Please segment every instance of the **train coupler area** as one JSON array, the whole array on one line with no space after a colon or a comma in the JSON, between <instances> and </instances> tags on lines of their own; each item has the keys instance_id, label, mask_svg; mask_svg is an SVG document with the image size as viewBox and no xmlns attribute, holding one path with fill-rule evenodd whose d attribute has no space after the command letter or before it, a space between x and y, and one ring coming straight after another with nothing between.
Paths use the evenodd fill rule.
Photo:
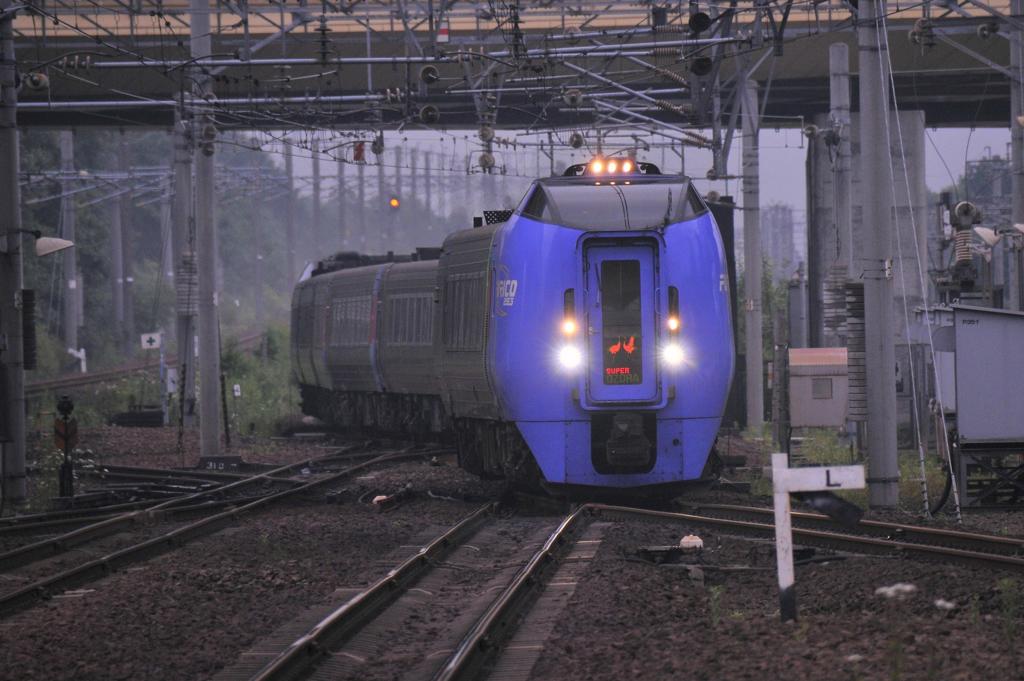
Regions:
<instances>
[{"instance_id":1,"label":"train coupler area","mask_svg":"<svg viewBox=\"0 0 1024 681\"><path fill-rule=\"evenodd\" d=\"M596 471L603 474L628 473L643 473L652 470L656 461L657 423L656 414L634 411L594 414L591 420L591 444L592 462Z\"/></svg>"}]
</instances>

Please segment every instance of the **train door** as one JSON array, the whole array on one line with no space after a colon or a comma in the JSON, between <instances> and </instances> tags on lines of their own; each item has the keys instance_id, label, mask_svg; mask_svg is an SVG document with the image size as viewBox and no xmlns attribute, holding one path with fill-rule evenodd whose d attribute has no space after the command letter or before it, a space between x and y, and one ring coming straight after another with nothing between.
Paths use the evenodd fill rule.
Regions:
<instances>
[{"instance_id":1,"label":"train door","mask_svg":"<svg viewBox=\"0 0 1024 681\"><path fill-rule=\"evenodd\" d=\"M594 402L649 402L658 399L658 387L656 357L656 312L655 307L656 249L654 245L594 245L585 248L586 272L586 305L589 365L587 387L589 399Z\"/></svg>"}]
</instances>

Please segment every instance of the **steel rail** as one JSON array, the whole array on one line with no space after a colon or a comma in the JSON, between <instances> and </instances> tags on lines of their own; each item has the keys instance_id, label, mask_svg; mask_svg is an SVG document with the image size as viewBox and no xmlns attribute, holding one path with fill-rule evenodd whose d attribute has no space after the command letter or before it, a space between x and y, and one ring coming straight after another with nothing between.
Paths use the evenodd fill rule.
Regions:
<instances>
[{"instance_id":1,"label":"steel rail","mask_svg":"<svg viewBox=\"0 0 1024 681\"><path fill-rule=\"evenodd\" d=\"M128 512L93 523L85 527L5 552L0 554L0 572L32 563L58 554L80 545L118 532L125 528L141 522L149 522L162 516L165 511L177 506L262 482L274 482L276 477L291 470L337 459L338 453L292 463L214 488L172 498L147 508ZM299 485L291 489L299 489L305 485Z\"/></svg>"},{"instance_id":2,"label":"steel rail","mask_svg":"<svg viewBox=\"0 0 1024 681\"><path fill-rule=\"evenodd\" d=\"M540 591L570 544L569 537L577 530L581 519L589 513L590 504L580 508L563 520L520 572L477 621L434 677L432 681L449 681L480 678L480 672L498 650L502 641L507 639L514 630L513 620L533 601L534 596Z\"/></svg>"},{"instance_id":3,"label":"steel rail","mask_svg":"<svg viewBox=\"0 0 1024 681\"><path fill-rule=\"evenodd\" d=\"M251 677L251 681L275 681L298 678L310 671L320 659L328 655L331 648L338 645L358 631L363 625L383 611L429 570L434 562L447 555L472 534L496 506L493 502L477 510L428 544L381 579L330 613L294 642L273 660Z\"/></svg>"},{"instance_id":4,"label":"steel rail","mask_svg":"<svg viewBox=\"0 0 1024 681\"><path fill-rule=\"evenodd\" d=\"M804 528L793 527L794 542L803 545L863 554L913 558L927 560L937 560L976 567L999 568L1024 573L1024 558L992 553L986 553L950 547L911 543L875 537L844 534ZM775 529L772 524L743 521L682 513L650 510L601 504L588 504L584 508L597 515L604 517L634 518L641 517L652 520L660 520L721 528L745 535L768 538L774 538Z\"/></svg>"},{"instance_id":5,"label":"steel rail","mask_svg":"<svg viewBox=\"0 0 1024 681\"><path fill-rule=\"evenodd\" d=\"M356 464L330 476L287 490L268 495L224 512L206 517L182 527L130 546L0 596L0 619L31 606L54 593L104 577L122 567L182 546L190 541L210 534L228 525L242 515L272 503L337 481L373 465L423 456L423 452L384 455Z\"/></svg>"},{"instance_id":6,"label":"steel rail","mask_svg":"<svg viewBox=\"0 0 1024 681\"><path fill-rule=\"evenodd\" d=\"M794 522L815 528L844 533L854 533L915 543L950 546L978 552L1011 555L1024 555L1024 539L997 535L973 533L964 531L871 520L861 520L856 526L848 528L821 514L806 512L791 512ZM725 515L734 519L751 518L772 518L774 509L724 504L686 504L687 508L700 513L708 512Z\"/></svg>"},{"instance_id":7,"label":"steel rail","mask_svg":"<svg viewBox=\"0 0 1024 681\"><path fill-rule=\"evenodd\" d=\"M117 517L117 513L107 513L85 517L71 517L21 524L0 527L0 538L5 537L47 533L49 531L65 531L70 527L103 521ZM197 513L204 513L211 510L237 505L245 504L267 496L262 494L209 501L198 504L173 508L162 512L165 517L177 518Z\"/></svg>"}]
</instances>

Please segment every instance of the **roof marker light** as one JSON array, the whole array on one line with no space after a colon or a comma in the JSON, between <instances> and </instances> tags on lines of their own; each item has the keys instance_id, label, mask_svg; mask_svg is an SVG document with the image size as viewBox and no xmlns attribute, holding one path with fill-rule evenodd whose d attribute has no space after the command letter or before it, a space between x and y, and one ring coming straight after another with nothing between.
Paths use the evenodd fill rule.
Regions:
<instances>
[{"instance_id":1,"label":"roof marker light","mask_svg":"<svg viewBox=\"0 0 1024 681\"><path fill-rule=\"evenodd\" d=\"M618 162L615 160L610 160L607 164L607 168L609 173L616 173L618 170Z\"/></svg>"},{"instance_id":2,"label":"roof marker light","mask_svg":"<svg viewBox=\"0 0 1024 681\"><path fill-rule=\"evenodd\" d=\"M596 159L591 162L591 172L598 174L602 173L604 169L604 162L600 159Z\"/></svg>"},{"instance_id":3,"label":"roof marker light","mask_svg":"<svg viewBox=\"0 0 1024 681\"><path fill-rule=\"evenodd\" d=\"M622 165L622 171L627 173L633 171L633 165L631 161L625 160Z\"/></svg>"}]
</instances>

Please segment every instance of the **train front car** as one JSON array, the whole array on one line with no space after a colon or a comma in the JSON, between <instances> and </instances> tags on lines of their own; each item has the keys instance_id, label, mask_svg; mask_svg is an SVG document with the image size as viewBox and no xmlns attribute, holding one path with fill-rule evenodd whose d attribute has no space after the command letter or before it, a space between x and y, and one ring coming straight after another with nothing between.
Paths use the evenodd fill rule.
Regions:
<instances>
[{"instance_id":1,"label":"train front car","mask_svg":"<svg viewBox=\"0 0 1024 681\"><path fill-rule=\"evenodd\" d=\"M630 493L677 492L683 485L706 480L709 455L715 442L734 369L734 353L726 259L717 224L686 177L657 175L654 166L621 161L600 160L568 169L567 176L536 181L509 222L496 233L492 261L494 265L489 364L503 418L515 422L538 465L547 487L591 495L597 487Z\"/></svg>"}]
</instances>

